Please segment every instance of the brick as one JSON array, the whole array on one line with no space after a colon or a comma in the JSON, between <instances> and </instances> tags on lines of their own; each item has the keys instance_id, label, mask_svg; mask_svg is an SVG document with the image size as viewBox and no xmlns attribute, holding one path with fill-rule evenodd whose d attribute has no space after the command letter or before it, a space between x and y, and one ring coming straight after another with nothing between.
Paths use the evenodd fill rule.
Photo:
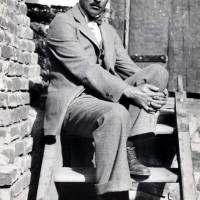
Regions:
<instances>
[{"instance_id":1,"label":"brick","mask_svg":"<svg viewBox=\"0 0 200 200\"><path fill-rule=\"evenodd\" d=\"M4 43L13 47L19 48L20 44L20 42L17 36L12 33L11 33L8 31L4 31Z\"/></svg>"},{"instance_id":2,"label":"brick","mask_svg":"<svg viewBox=\"0 0 200 200\"><path fill-rule=\"evenodd\" d=\"M28 79L27 79L20 77L2 77L2 82L3 80L2 85L0 82L0 90L9 91L16 91L21 90L25 91L29 89L29 83Z\"/></svg>"},{"instance_id":3,"label":"brick","mask_svg":"<svg viewBox=\"0 0 200 200\"><path fill-rule=\"evenodd\" d=\"M35 43L33 41L29 40L28 41L28 46L27 50L30 52L34 52L36 47Z\"/></svg>"},{"instance_id":4,"label":"brick","mask_svg":"<svg viewBox=\"0 0 200 200\"><path fill-rule=\"evenodd\" d=\"M7 6L10 10L14 11L16 6L16 1L12 0L7 0Z\"/></svg>"},{"instance_id":5,"label":"brick","mask_svg":"<svg viewBox=\"0 0 200 200\"><path fill-rule=\"evenodd\" d=\"M11 117L12 113L11 110L5 109L0 108L0 114L1 112L0 119L0 126L6 126L12 124Z\"/></svg>"},{"instance_id":6,"label":"brick","mask_svg":"<svg viewBox=\"0 0 200 200\"><path fill-rule=\"evenodd\" d=\"M21 115L21 108L20 110L21 107L17 108L15 108L11 110L11 114L12 112L11 117L11 124L19 122L22 120Z\"/></svg>"},{"instance_id":7,"label":"brick","mask_svg":"<svg viewBox=\"0 0 200 200\"><path fill-rule=\"evenodd\" d=\"M27 48L28 44L27 46L27 40L25 39L21 39L20 42L20 50L25 51L26 51L28 47Z\"/></svg>"},{"instance_id":8,"label":"brick","mask_svg":"<svg viewBox=\"0 0 200 200\"><path fill-rule=\"evenodd\" d=\"M23 144L25 149L25 153L30 153L32 151L33 143L33 138L32 137L28 137L23 139Z\"/></svg>"},{"instance_id":9,"label":"brick","mask_svg":"<svg viewBox=\"0 0 200 200\"><path fill-rule=\"evenodd\" d=\"M36 53L30 53L29 56L29 64L36 65L38 62L38 54Z\"/></svg>"},{"instance_id":10,"label":"brick","mask_svg":"<svg viewBox=\"0 0 200 200\"><path fill-rule=\"evenodd\" d=\"M15 150L12 145L1 145L0 148L0 165L3 166L1 165L6 165L12 163L14 163L15 155Z\"/></svg>"},{"instance_id":11,"label":"brick","mask_svg":"<svg viewBox=\"0 0 200 200\"><path fill-rule=\"evenodd\" d=\"M23 137L30 135L32 130L32 121L31 120L27 120L21 123L21 134L19 134Z\"/></svg>"},{"instance_id":12,"label":"brick","mask_svg":"<svg viewBox=\"0 0 200 200\"><path fill-rule=\"evenodd\" d=\"M24 2L18 2L16 6L16 11L19 13L21 13L25 15L27 14L27 7Z\"/></svg>"},{"instance_id":13,"label":"brick","mask_svg":"<svg viewBox=\"0 0 200 200\"><path fill-rule=\"evenodd\" d=\"M17 24L20 25L24 26L25 27L30 27L30 18L23 14L19 14L15 16L16 18Z\"/></svg>"},{"instance_id":14,"label":"brick","mask_svg":"<svg viewBox=\"0 0 200 200\"><path fill-rule=\"evenodd\" d=\"M11 13L13 13L9 10L10 9L5 6L4 5L1 13L2 16L7 18L7 19L11 17Z\"/></svg>"},{"instance_id":15,"label":"brick","mask_svg":"<svg viewBox=\"0 0 200 200\"><path fill-rule=\"evenodd\" d=\"M32 122L29 118L29 120L22 121L19 123L11 125L7 127L0 127L0 145L7 144L8 144L17 139L22 138L26 136L29 136L31 132L32 128Z\"/></svg>"},{"instance_id":16,"label":"brick","mask_svg":"<svg viewBox=\"0 0 200 200\"><path fill-rule=\"evenodd\" d=\"M0 108L0 114L1 112L0 119L0 126L7 126L12 124L15 123L19 122L28 118L29 110L29 106L22 106L12 109L4 109Z\"/></svg>"},{"instance_id":17,"label":"brick","mask_svg":"<svg viewBox=\"0 0 200 200\"><path fill-rule=\"evenodd\" d=\"M1 0L2 3L6 4L7 2L7 0Z\"/></svg>"},{"instance_id":18,"label":"brick","mask_svg":"<svg viewBox=\"0 0 200 200\"><path fill-rule=\"evenodd\" d=\"M38 63L38 54L36 53L22 52L21 51L19 58L19 62L24 64L28 64L35 65Z\"/></svg>"},{"instance_id":19,"label":"brick","mask_svg":"<svg viewBox=\"0 0 200 200\"><path fill-rule=\"evenodd\" d=\"M19 122L23 120L27 119L28 115L29 107L27 106L20 106L20 107L13 109L12 108L11 122L14 123Z\"/></svg>"},{"instance_id":20,"label":"brick","mask_svg":"<svg viewBox=\"0 0 200 200\"><path fill-rule=\"evenodd\" d=\"M2 73L7 74L10 63L9 61L0 60L0 73Z\"/></svg>"},{"instance_id":21,"label":"brick","mask_svg":"<svg viewBox=\"0 0 200 200\"><path fill-rule=\"evenodd\" d=\"M13 91L16 91L21 89L25 87L22 85L23 83L22 79L23 81L23 79L17 77L13 77L12 80L12 87Z\"/></svg>"},{"instance_id":22,"label":"brick","mask_svg":"<svg viewBox=\"0 0 200 200\"><path fill-rule=\"evenodd\" d=\"M0 90L4 90L4 81L1 75L0 77Z\"/></svg>"},{"instance_id":23,"label":"brick","mask_svg":"<svg viewBox=\"0 0 200 200\"><path fill-rule=\"evenodd\" d=\"M14 48L9 46L3 45L2 44L1 50L2 48L2 52L1 56L4 58L13 60L17 59L15 57L15 53Z\"/></svg>"},{"instance_id":24,"label":"brick","mask_svg":"<svg viewBox=\"0 0 200 200\"><path fill-rule=\"evenodd\" d=\"M21 92L14 92L16 93L8 92L0 92L0 107L7 107L12 108L23 105L26 105L30 103L30 94L26 92L25 93Z\"/></svg>"},{"instance_id":25,"label":"brick","mask_svg":"<svg viewBox=\"0 0 200 200\"><path fill-rule=\"evenodd\" d=\"M23 155L25 152L24 144L22 140L18 140L13 143L15 151L15 157L18 156Z\"/></svg>"},{"instance_id":26,"label":"brick","mask_svg":"<svg viewBox=\"0 0 200 200\"><path fill-rule=\"evenodd\" d=\"M0 59L2 56L2 44L0 42Z\"/></svg>"},{"instance_id":27,"label":"brick","mask_svg":"<svg viewBox=\"0 0 200 200\"><path fill-rule=\"evenodd\" d=\"M8 166L0 166L0 186L10 186L16 181L17 177L17 170L15 166L11 165L6 165Z\"/></svg>"},{"instance_id":28,"label":"brick","mask_svg":"<svg viewBox=\"0 0 200 200\"><path fill-rule=\"evenodd\" d=\"M29 62L29 53L27 52L20 52L19 59L19 63L26 64L30 63Z\"/></svg>"},{"instance_id":29,"label":"brick","mask_svg":"<svg viewBox=\"0 0 200 200\"><path fill-rule=\"evenodd\" d=\"M9 20L7 22L7 29L12 33L16 34L18 26L17 28L17 26L13 21Z\"/></svg>"},{"instance_id":30,"label":"brick","mask_svg":"<svg viewBox=\"0 0 200 200\"><path fill-rule=\"evenodd\" d=\"M10 64L8 68L8 70L6 74L8 76L22 76L23 72L23 66L20 64L15 62L14 64L14 62L10 62Z\"/></svg>"},{"instance_id":31,"label":"brick","mask_svg":"<svg viewBox=\"0 0 200 200\"><path fill-rule=\"evenodd\" d=\"M12 141L21 137L21 126L23 126L23 124L19 123L20 124L16 124L6 127L0 127L0 143L3 144L8 144L12 142Z\"/></svg>"},{"instance_id":32,"label":"brick","mask_svg":"<svg viewBox=\"0 0 200 200\"><path fill-rule=\"evenodd\" d=\"M31 168L32 157L30 155L26 155L22 157L22 168L21 168L23 173L27 171L27 170Z\"/></svg>"},{"instance_id":33,"label":"brick","mask_svg":"<svg viewBox=\"0 0 200 200\"><path fill-rule=\"evenodd\" d=\"M39 65L23 65L23 76L26 78L36 77L40 76L40 72L41 68Z\"/></svg>"},{"instance_id":34,"label":"brick","mask_svg":"<svg viewBox=\"0 0 200 200\"><path fill-rule=\"evenodd\" d=\"M12 193L10 188L1 188L0 191L0 200L13 200L13 198Z\"/></svg>"},{"instance_id":35,"label":"brick","mask_svg":"<svg viewBox=\"0 0 200 200\"><path fill-rule=\"evenodd\" d=\"M22 120L26 120L28 118L30 106L23 106L19 107L21 114L21 118Z\"/></svg>"},{"instance_id":36,"label":"brick","mask_svg":"<svg viewBox=\"0 0 200 200\"><path fill-rule=\"evenodd\" d=\"M27 200L29 195L29 190L27 187L26 189L22 191L20 195L15 198L12 199L14 200Z\"/></svg>"},{"instance_id":37,"label":"brick","mask_svg":"<svg viewBox=\"0 0 200 200\"><path fill-rule=\"evenodd\" d=\"M0 42L3 42L5 38L4 30L0 29Z\"/></svg>"},{"instance_id":38,"label":"brick","mask_svg":"<svg viewBox=\"0 0 200 200\"><path fill-rule=\"evenodd\" d=\"M32 29L28 27L18 26L17 29L17 35L19 38L32 39L33 39L33 34L34 34Z\"/></svg>"},{"instance_id":39,"label":"brick","mask_svg":"<svg viewBox=\"0 0 200 200\"><path fill-rule=\"evenodd\" d=\"M31 157L30 155L26 155L24 156L18 157L15 159L15 163L14 163L18 170L19 169L20 169L20 173L22 174L29 170L31 167Z\"/></svg>"},{"instance_id":40,"label":"brick","mask_svg":"<svg viewBox=\"0 0 200 200\"><path fill-rule=\"evenodd\" d=\"M6 59L9 59L13 61L18 61L19 57L19 50L11 46L2 45L1 50L2 51L1 56L2 57Z\"/></svg>"},{"instance_id":41,"label":"brick","mask_svg":"<svg viewBox=\"0 0 200 200\"><path fill-rule=\"evenodd\" d=\"M5 36L4 43L8 45L9 44L13 44L14 39L14 35L8 31L4 31Z\"/></svg>"},{"instance_id":42,"label":"brick","mask_svg":"<svg viewBox=\"0 0 200 200\"><path fill-rule=\"evenodd\" d=\"M34 52L36 47L34 42L30 40L26 39L22 39L20 42L20 49L24 51L33 52Z\"/></svg>"},{"instance_id":43,"label":"brick","mask_svg":"<svg viewBox=\"0 0 200 200\"><path fill-rule=\"evenodd\" d=\"M27 170L27 172L19 177L19 178L15 183L12 188L13 197L15 197L19 195L23 190L29 186L30 182L31 175L29 170L28 172Z\"/></svg>"},{"instance_id":44,"label":"brick","mask_svg":"<svg viewBox=\"0 0 200 200\"><path fill-rule=\"evenodd\" d=\"M6 107L7 105L7 94L3 92L0 92L0 107Z\"/></svg>"},{"instance_id":45,"label":"brick","mask_svg":"<svg viewBox=\"0 0 200 200\"><path fill-rule=\"evenodd\" d=\"M19 49L20 47L20 39L15 35L14 34L14 39L13 46Z\"/></svg>"},{"instance_id":46,"label":"brick","mask_svg":"<svg viewBox=\"0 0 200 200\"><path fill-rule=\"evenodd\" d=\"M23 93L22 96L22 105L26 105L30 104L30 93L26 92L27 93Z\"/></svg>"},{"instance_id":47,"label":"brick","mask_svg":"<svg viewBox=\"0 0 200 200\"><path fill-rule=\"evenodd\" d=\"M16 107L21 105L25 105L30 103L30 94L26 92L25 93L21 92L17 92L13 93L9 92L8 94L7 92L7 103L6 101L7 106L12 107Z\"/></svg>"},{"instance_id":48,"label":"brick","mask_svg":"<svg viewBox=\"0 0 200 200\"><path fill-rule=\"evenodd\" d=\"M11 92L7 92L7 106L9 106L11 108L16 107L20 105L21 105L20 100L18 97L18 92L13 93Z\"/></svg>"},{"instance_id":49,"label":"brick","mask_svg":"<svg viewBox=\"0 0 200 200\"><path fill-rule=\"evenodd\" d=\"M0 3L0 13L3 13L4 11L4 5ZM1 2L1 1L0 0L0 2Z\"/></svg>"},{"instance_id":50,"label":"brick","mask_svg":"<svg viewBox=\"0 0 200 200\"><path fill-rule=\"evenodd\" d=\"M3 141L7 140L6 139L7 135L7 129L4 127L0 127L0 139L1 143L7 143Z\"/></svg>"},{"instance_id":51,"label":"brick","mask_svg":"<svg viewBox=\"0 0 200 200\"><path fill-rule=\"evenodd\" d=\"M9 22L7 21L9 20L4 17L0 15L0 27L4 29L8 29L8 24Z\"/></svg>"},{"instance_id":52,"label":"brick","mask_svg":"<svg viewBox=\"0 0 200 200\"><path fill-rule=\"evenodd\" d=\"M29 80L24 78L20 78L21 85L20 90L26 91L29 90Z\"/></svg>"}]
</instances>

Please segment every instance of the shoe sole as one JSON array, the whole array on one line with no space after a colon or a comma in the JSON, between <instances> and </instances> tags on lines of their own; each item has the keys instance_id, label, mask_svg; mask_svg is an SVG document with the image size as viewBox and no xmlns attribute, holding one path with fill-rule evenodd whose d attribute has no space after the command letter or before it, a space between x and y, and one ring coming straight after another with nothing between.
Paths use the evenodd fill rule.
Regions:
<instances>
[{"instance_id":1,"label":"shoe sole","mask_svg":"<svg viewBox=\"0 0 200 200\"><path fill-rule=\"evenodd\" d=\"M152 174L150 173L143 173L130 171L131 176L132 175L145 176L150 176Z\"/></svg>"}]
</instances>

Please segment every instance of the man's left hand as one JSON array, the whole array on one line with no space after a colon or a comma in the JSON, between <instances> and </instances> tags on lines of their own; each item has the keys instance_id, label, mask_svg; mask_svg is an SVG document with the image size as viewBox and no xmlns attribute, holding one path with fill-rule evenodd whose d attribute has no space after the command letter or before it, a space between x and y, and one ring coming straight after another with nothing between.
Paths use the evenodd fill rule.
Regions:
<instances>
[{"instance_id":1,"label":"man's left hand","mask_svg":"<svg viewBox=\"0 0 200 200\"><path fill-rule=\"evenodd\" d=\"M163 93L164 93L165 97L155 96L151 99L155 100L151 102L151 107L156 111L160 110L165 104L166 104L168 95L168 91L166 88Z\"/></svg>"}]
</instances>

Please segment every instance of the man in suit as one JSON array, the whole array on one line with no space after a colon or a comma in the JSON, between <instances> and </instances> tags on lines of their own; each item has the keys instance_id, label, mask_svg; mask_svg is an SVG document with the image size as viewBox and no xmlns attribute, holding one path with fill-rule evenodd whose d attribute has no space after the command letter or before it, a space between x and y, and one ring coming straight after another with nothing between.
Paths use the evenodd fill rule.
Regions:
<instances>
[{"instance_id":1,"label":"man in suit","mask_svg":"<svg viewBox=\"0 0 200 200\"><path fill-rule=\"evenodd\" d=\"M130 173L136 175L150 175L150 170L139 162L136 157L132 143L136 135L138 137L142 134L154 132L156 121L156 113L166 102L166 97L165 90L168 80L168 74L164 67L157 64L151 65L141 70L130 58L124 48L115 30L107 23L101 21L101 15L104 11L108 0L79 0L79 4L63 14L59 14L52 22L49 29L47 39L47 44L52 70L46 105L45 120L44 125L45 135L53 135L60 134L61 129L65 130L66 134L84 137L93 137L95 145L96 173L96 192L99 199L128 199L128 191L131 187Z\"/></svg>"}]
</instances>

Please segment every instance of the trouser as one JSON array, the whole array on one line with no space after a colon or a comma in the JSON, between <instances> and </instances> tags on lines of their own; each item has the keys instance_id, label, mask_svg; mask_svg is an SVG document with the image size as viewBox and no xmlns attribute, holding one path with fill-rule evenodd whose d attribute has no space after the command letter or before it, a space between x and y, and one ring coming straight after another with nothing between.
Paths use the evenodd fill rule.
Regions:
<instances>
[{"instance_id":1,"label":"trouser","mask_svg":"<svg viewBox=\"0 0 200 200\"><path fill-rule=\"evenodd\" d=\"M114 103L94 96L86 91L75 99L70 104L63 124L63 128L66 134L90 138L90 137L94 137L95 151L96 173L96 192L98 195L110 192L130 190L132 186L127 159L126 144L128 137L145 133L152 132L155 130L156 120L155 114L150 114L139 108L135 105L129 104L126 99L123 101L127 105L123 105L120 103ZM126 80L130 85L135 86L146 83L154 85L158 87L160 92L164 91L168 81L168 73L165 68L157 64L153 64L141 70Z\"/></svg>"}]
</instances>

